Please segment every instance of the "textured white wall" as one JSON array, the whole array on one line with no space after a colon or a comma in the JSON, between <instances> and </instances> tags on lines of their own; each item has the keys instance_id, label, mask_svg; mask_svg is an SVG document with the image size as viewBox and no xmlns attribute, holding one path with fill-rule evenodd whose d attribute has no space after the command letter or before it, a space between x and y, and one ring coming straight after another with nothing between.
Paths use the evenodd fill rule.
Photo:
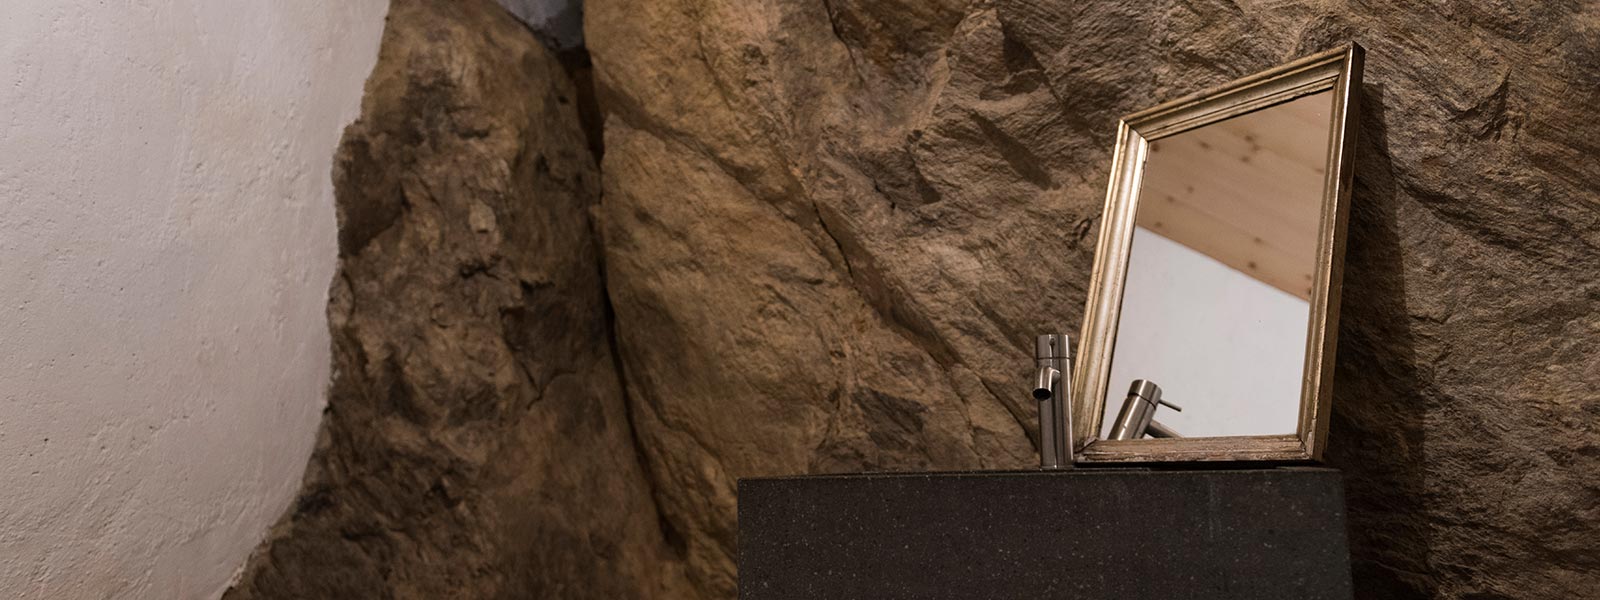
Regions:
<instances>
[{"instance_id":1,"label":"textured white wall","mask_svg":"<svg viewBox=\"0 0 1600 600\"><path fill-rule=\"evenodd\" d=\"M297 491L325 402L329 357L324 309L337 253L330 167L341 128L356 116L362 85L374 62L386 1L128 0L4 0L0 9L0 483L0 598L202 598L217 596Z\"/></svg>"}]
</instances>

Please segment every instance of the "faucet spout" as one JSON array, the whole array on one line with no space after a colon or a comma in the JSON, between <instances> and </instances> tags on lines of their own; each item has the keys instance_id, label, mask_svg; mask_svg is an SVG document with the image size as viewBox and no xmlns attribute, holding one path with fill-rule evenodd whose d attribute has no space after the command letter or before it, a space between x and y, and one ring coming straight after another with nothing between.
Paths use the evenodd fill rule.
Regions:
<instances>
[{"instance_id":1,"label":"faucet spout","mask_svg":"<svg viewBox=\"0 0 1600 600\"><path fill-rule=\"evenodd\" d=\"M1147 428L1146 433L1154 438L1181 438L1182 436L1174 430L1160 423L1159 421L1151 420Z\"/></svg>"},{"instance_id":2,"label":"faucet spout","mask_svg":"<svg viewBox=\"0 0 1600 600\"><path fill-rule=\"evenodd\" d=\"M1060 371L1049 365L1048 361L1040 360L1041 364L1037 370L1034 389L1032 395L1035 400L1046 401L1052 399L1056 392L1061 378Z\"/></svg>"}]
</instances>

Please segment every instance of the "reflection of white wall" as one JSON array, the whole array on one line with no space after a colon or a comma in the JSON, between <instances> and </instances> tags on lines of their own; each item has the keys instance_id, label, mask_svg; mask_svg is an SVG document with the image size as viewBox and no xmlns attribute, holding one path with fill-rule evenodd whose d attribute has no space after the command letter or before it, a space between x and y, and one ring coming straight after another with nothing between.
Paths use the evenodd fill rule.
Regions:
<instances>
[{"instance_id":1,"label":"reflection of white wall","mask_svg":"<svg viewBox=\"0 0 1600 600\"><path fill-rule=\"evenodd\" d=\"M0 0L0 246L0 598L216 598L299 488L321 416L330 365L326 304L337 256L331 161L342 128L357 115L363 83L375 62L387 1L164 0L160 1Z\"/></svg>"},{"instance_id":2,"label":"reflection of white wall","mask_svg":"<svg viewBox=\"0 0 1600 600\"><path fill-rule=\"evenodd\" d=\"M1133 379L1149 379L1162 387L1166 398L1185 408L1181 413L1162 407L1155 418L1188 437L1293 433L1296 429L1309 303L1265 284L1200 253L1140 227L1135 229L1120 322L1116 339L1102 435L1107 435Z\"/></svg>"}]
</instances>

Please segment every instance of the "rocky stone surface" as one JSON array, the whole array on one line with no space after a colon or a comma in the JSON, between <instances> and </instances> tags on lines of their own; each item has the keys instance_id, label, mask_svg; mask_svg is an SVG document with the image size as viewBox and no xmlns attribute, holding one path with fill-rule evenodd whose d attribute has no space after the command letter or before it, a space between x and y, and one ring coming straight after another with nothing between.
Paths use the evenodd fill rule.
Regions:
<instances>
[{"instance_id":1,"label":"rocky stone surface","mask_svg":"<svg viewBox=\"0 0 1600 600\"><path fill-rule=\"evenodd\" d=\"M330 293L335 375L322 433L300 497L227 598L666 598L686 596L678 553L664 535L634 445L610 338L600 263L588 212L597 200L599 180L575 110L575 91L555 60L527 30L489 0L395 0L361 119L347 130L335 166L342 266Z\"/></svg>"},{"instance_id":2,"label":"rocky stone surface","mask_svg":"<svg viewBox=\"0 0 1600 600\"><path fill-rule=\"evenodd\" d=\"M1368 48L1330 460L1347 471L1357 585L1363 598L1581 598L1600 588L1600 318L1600 160L1600 7L1580 2L1433 3L1077 2L1066 0L588 1L585 29L607 118L601 214L608 285L637 433L664 521L684 541L689 576L702 597L732 597L736 477L779 473L1024 467L1032 460L1033 417L1025 386L1032 335L1078 329L1117 116L1353 39Z\"/></svg>"},{"instance_id":3,"label":"rocky stone surface","mask_svg":"<svg viewBox=\"0 0 1600 600\"><path fill-rule=\"evenodd\" d=\"M558 51L582 47L582 0L496 0L500 5L526 24L547 46Z\"/></svg>"}]
</instances>

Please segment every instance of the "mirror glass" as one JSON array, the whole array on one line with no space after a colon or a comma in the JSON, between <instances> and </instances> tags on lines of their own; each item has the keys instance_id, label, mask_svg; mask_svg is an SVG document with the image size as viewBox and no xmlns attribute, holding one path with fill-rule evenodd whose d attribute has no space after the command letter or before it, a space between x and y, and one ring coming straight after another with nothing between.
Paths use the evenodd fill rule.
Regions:
<instances>
[{"instance_id":1,"label":"mirror glass","mask_svg":"<svg viewBox=\"0 0 1600 600\"><path fill-rule=\"evenodd\" d=\"M1113 440L1112 428L1135 379L1159 385L1162 400L1180 406L1182 412L1163 406L1154 412L1155 429L1189 437L1295 434L1298 422L1317 252L1334 103L1333 91L1313 94L1151 141L1140 185L1131 248L1106 393L1102 437Z\"/></svg>"}]
</instances>

